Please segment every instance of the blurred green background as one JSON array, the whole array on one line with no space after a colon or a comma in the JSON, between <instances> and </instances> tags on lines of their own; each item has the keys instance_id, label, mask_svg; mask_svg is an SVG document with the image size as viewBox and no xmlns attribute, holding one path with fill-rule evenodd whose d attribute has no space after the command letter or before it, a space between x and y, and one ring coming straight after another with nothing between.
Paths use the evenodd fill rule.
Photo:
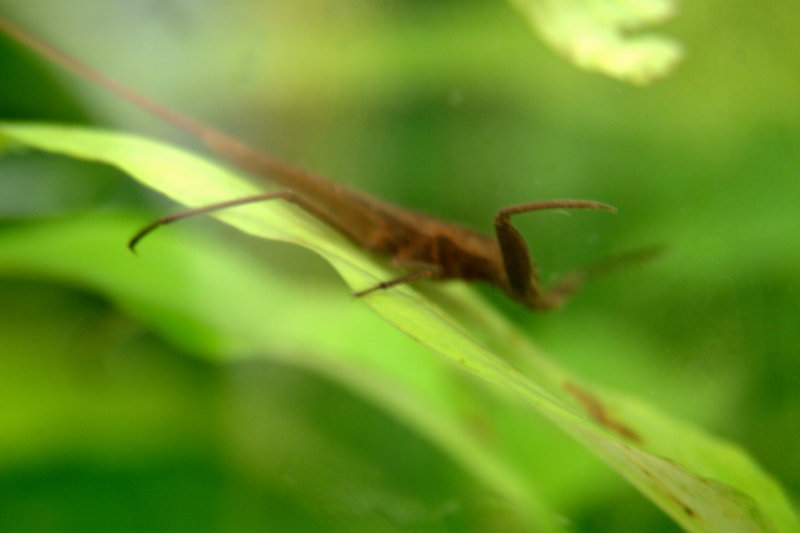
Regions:
<instances>
[{"instance_id":1,"label":"blurred green background","mask_svg":"<svg viewBox=\"0 0 800 533\"><path fill-rule=\"evenodd\" d=\"M648 88L636 88L579 70L541 44L523 18L504 2L484 0L293 0L212 2L3 1L1 11L88 63L170 104L285 158L398 203L489 231L497 208L522 201L563 197L595 199L618 206L619 216L542 214L518 220L547 279L577 265L622 250L663 242L669 250L658 262L596 282L555 315L530 314L482 286L478 290L565 365L595 382L629 392L741 445L786 487L795 502L800 494L800 340L800 223L800 35L796 30L800 7L789 2L685 2L676 18L659 29L685 44L687 57L672 76ZM170 315L154 316L115 297L91 272L108 267L119 278L168 290L175 278L159 278L159 244L144 243L140 258L124 256L124 242L140 223L173 208L117 171L53 156L16 151L0 159L0 514L3 532L80 531L529 531L516 510L425 437L342 384L293 362L292 344L280 343L270 357L244 353ZM195 220L151 238L156 242L245 257L286 286L314 287L324 310L305 315L301 304L284 324L299 338L322 331L345 351L350 343L393 354L415 347L368 312L358 313L359 329L325 330L324 318L360 306L322 260L294 246L252 240L214 222ZM540 490L573 531L675 531L679 529L645 499L571 441L542 426L542 449L526 442L525 454L547 454L547 477ZM64 75L0 38L0 118L102 124L194 146L177 133L69 75ZM69 255L72 240L87 244ZM503 403L487 392L487 406Z\"/></svg>"}]
</instances>

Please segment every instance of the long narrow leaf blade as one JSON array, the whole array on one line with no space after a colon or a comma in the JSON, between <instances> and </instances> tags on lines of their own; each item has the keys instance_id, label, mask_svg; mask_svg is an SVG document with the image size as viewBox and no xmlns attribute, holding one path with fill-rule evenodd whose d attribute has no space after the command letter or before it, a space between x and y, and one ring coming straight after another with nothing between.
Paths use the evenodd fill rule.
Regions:
<instances>
[{"instance_id":1,"label":"long narrow leaf blade","mask_svg":"<svg viewBox=\"0 0 800 533\"><path fill-rule=\"evenodd\" d=\"M603 459L690 532L785 532L800 531L795 515L779 486L737 447L669 417L637 401L595 389L561 369L529 345L492 312L469 297L453 292L461 308L468 309L477 325L470 329L409 287L401 287L396 290L378 292L363 300L385 319L456 366L521 399L570 434ZM0 131L10 140L39 149L116 165L142 182L189 206L232 198L253 192L248 183L200 158L156 142L129 135L76 127L0 123ZM246 232L273 239L289 240L310 248L325 257L354 288L362 288L390 276L386 269L339 237L334 231L274 201L271 205L253 206L219 214L219 218ZM516 368L507 362L512 360L526 362Z\"/></svg>"}]
</instances>

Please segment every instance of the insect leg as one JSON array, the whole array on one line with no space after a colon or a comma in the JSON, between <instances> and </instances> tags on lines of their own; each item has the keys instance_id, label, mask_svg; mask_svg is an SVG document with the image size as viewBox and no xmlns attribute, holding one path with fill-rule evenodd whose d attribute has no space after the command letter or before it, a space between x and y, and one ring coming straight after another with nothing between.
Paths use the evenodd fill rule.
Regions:
<instances>
[{"instance_id":1,"label":"insect leg","mask_svg":"<svg viewBox=\"0 0 800 533\"><path fill-rule=\"evenodd\" d=\"M355 293L352 295L359 298L378 290L384 290L398 285L412 282L424 279L435 279L441 275L441 268L437 265L432 265L421 270L413 271L391 280L383 282L369 288Z\"/></svg>"},{"instance_id":2,"label":"insect leg","mask_svg":"<svg viewBox=\"0 0 800 533\"><path fill-rule=\"evenodd\" d=\"M612 206L596 202L577 200L551 200L521 204L504 208L497 213L494 220L495 230L501 252L510 296L533 308L540 309L552 309L560 306L564 301L580 284L582 280L577 276L565 278L548 291L543 291L540 285L538 268L530 255L528 247L524 238L511 222L511 216L528 212L551 209L588 209L616 211Z\"/></svg>"},{"instance_id":3,"label":"insect leg","mask_svg":"<svg viewBox=\"0 0 800 533\"><path fill-rule=\"evenodd\" d=\"M322 221L349 236L334 219L330 217L323 211L300 195L289 189L262 193L185 210L165 216L156 220L139 230L129 241L128 246L131 251L135 251L136 245L146 236L159 227L168 224L190 217L242 205L276 199L282 199L300 207Z\"/></svg>"}]
</instances>

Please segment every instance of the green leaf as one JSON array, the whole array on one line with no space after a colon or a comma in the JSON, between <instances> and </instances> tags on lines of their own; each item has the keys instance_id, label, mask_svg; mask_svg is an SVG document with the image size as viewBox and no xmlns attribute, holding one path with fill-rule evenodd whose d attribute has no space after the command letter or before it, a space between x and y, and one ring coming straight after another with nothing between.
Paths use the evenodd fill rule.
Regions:
<instances>
[{"instance_id":1,"label":"green leaf","mask_svg":"<svg viewBox=\"0 0 800 533\"><path fill-rule=\"evenodd\" d=\"M631 30L659 23L670 17L677 10L674 0L510 0L540 33L545 41L580 67L638 85L647 85L669 74L683 56L682 46L676 41L659 35L632 35Z\"/></svg>"},{"instance_id":2,"label":"green leaf","mask_svg":"<svg viewBox=\"0 0 800 533\"><path fill-rule=\"evenodd\" d=\"M326 357L283 349L287 363L300 364L331 376L382 405L442 447L486 483L513 501L531 523L546 531L561 531L558 519L541 505L531 480L517 472L499 447L486 446L446 392L452 385L446 368L457 367L494 386L493 390L524 401L519 409L539 412L608 463L690 532L800 531L800 527L781 488L740 449L670 417L634 399L601 390L566 372L535 348L500 317L461 286L433 289L429 298L406 286L375 293L362 300L342 299L336 314L358 313L366 305L409 336L441 355L451 366L443 367L420 351L411 367L400 362L406 353L387 358L391 345L380 343L380 349L341 346ZM68 259L85 282L102 285L103 289L148 313L187 318L215 333L219 355L232 349L271 352L287 323L303 319L321 298L264 286L263 274L217 259L218 278L194 281L206 301L202 306L188 285L182 298L166 299L120 275L121 263L87 268L85 254L64 246L80 246L81 229L76 227L75 238L51 242L43 255L35 238L3 243L1 255L7 261L37 255L55 271ZM76 127L4 123L0 129L7 137L35 148L116 165L144 183L189 206L245 195L254 190L247 182L209 162L163 144L130 135ZM217 217L250 234L298 243L324 256L356 291L392 276L391 272L328 228L288 205L272 202L221 212ZM264 316L237 302L245 299L269 301ZM307 336L325 338L325 324L313 323ZM433 301L447 302L460 312L450 314ZM166 264L187 265L189 252ZM360 355L352 359L342 355L352 350ZM116 261L132 261L120 251ZM531 448L530 459L536 459L539 450Z\"/></svg>"}]
</instances>

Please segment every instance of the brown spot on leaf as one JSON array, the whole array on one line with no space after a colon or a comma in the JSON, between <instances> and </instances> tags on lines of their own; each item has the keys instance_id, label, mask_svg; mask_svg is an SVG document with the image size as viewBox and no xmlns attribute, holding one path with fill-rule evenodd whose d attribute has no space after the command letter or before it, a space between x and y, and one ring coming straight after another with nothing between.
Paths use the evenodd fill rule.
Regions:
<instances>
[{"instance_id":1,"label":"brown spot on leaf","mask_svg":"<svg viewBox=\"0 0 800 533\"><path fill-rule=\"evenodd\" d=\"M574 397L588 415L597 423L627 440L640 443L642 440L639 434L626 425L614 418L608 411L602 402L594 395L585 389L572 382L566 382L563 389L569 394Z\"/></svg>"},{"instance_id":2,"label":"brown spot on leaf","mask_svg":"<svg viewBox=\"0 0 800 533\"><path fill-rule=\"evenodd\" d=\"M678 504L686 515L690 517L696 517L697 513L689 506L674 496L670 495L671 499L677 504Z\"/></svg>"}]
</instances>

